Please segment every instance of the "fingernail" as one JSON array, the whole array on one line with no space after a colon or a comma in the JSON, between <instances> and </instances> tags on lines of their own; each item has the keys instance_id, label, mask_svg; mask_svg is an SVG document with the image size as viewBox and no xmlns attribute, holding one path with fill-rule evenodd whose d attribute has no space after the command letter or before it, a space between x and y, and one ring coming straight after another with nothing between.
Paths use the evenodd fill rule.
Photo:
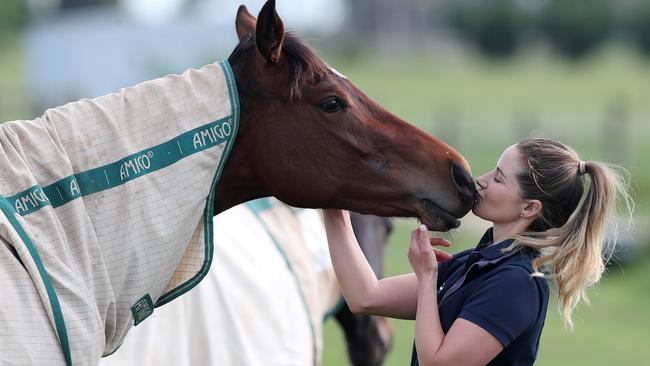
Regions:
<instances>
[{"instance_id":1,"label":"fingernail","mask_svg":"<svg viewBox=\"0 0 650 366\"><path fill-rule=\"evenodd\" d=\"M427 232L428 231L426 226L424 225L422 225L419 227L420 231L425 232Z\"/></svg>"}]
</instances>

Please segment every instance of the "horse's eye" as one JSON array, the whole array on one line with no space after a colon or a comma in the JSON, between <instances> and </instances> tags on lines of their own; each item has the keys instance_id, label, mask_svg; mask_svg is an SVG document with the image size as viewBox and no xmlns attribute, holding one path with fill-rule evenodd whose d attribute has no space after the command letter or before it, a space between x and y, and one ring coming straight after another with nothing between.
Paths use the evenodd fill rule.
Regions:
<instances>
[{"instance_id":1,"label":"horse's eye","mask_svg":"<svg viewBox=\"0 0 650 366\"><path fill-rule=\"evenodd\" d=\"M324 111L328 113L332 113L337 111L341 109L342 107L342 103L341 101L338 97L334 96L330 96L332 97L328 97L321 101L320 106L320 108Z\"/></svg>"}]
</instances>

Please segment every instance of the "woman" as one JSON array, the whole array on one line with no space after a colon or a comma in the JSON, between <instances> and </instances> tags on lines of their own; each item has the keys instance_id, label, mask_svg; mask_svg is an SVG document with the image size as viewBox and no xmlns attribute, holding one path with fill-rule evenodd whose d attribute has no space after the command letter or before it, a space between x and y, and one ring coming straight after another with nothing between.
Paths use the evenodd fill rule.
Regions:
<instances>
[{"instance_id":1,"label":"woman","mask_svg":"<svg viewBox=\"0 0 650 366\"><path fill-rule=\"evenodd\" d=\"M585 289L597 282L604 270L603 261L605 230L618 198L622 198L631 212L631 202L616 168L602 163L581 161L575 151L566 145L548 139L530 138L508 147L501 156L495 169L477 179L478 200L473 210L474 214L493 223L476 248L452 256L431 247L436 245L449 246L443 239L430 239L426 228L422 226L412 233L408 256L414 273L377 280L355 242L347 213L337 210L325 210L325 222L333 265L346 300L353 311L399 318L416 320L412 365L530 365L535 361L549 297L548 279L554 281L559 297L561 312L567 327L572 327L571 315L578 302L587 300Z\"/></svg>"}]
</instances>

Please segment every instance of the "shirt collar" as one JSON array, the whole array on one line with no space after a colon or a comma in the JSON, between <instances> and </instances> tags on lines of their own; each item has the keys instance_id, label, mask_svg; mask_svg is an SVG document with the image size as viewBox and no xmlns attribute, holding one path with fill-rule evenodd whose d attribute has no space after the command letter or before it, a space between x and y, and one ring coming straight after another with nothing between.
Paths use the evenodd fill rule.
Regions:
<instances>
[{"instance_id":1,"label":"shirt collar","mask_svg":"<svg viewBox=\"0 0 650 366\"><path fill-rule=\"evenodd\" d=\"M476 250L483 258L488 260L492 260L496 259L500 257L504 254L502 250L508 247L513 243L513 239L507 239L493 245L493 228L489 228L485 233L479 242L477 246Z\"/></svg>"}]
</instances>

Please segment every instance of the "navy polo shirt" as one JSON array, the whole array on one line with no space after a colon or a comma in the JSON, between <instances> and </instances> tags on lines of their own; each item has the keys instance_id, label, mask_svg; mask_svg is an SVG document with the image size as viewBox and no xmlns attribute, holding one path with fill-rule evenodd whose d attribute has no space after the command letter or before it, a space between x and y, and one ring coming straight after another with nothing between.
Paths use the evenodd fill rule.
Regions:
<instances>
[{"instance_id":1,"label":"navy polo shirt","mask_svg":"<svg viewBox=\"0 0 650 366\"><path fill-rule=\"evenodd\" d=\"M488 365L532 365L536 358L549 298L549 287L546 279L532 276L533 270L531 262L538 254L535 250L524 248L518 248L502 254L502 250L513 244L511 239L492 245L492 229L488 229L476 248L455 254L451 260L439 264L438 279L438 293L439 313L443 332L447 333L457 318L463 318L483 328L500 341L504 348ZM411 365L419 365L414 344ZM468 351L472 347L468 344Z\"/></svg>"}]
</instances>

